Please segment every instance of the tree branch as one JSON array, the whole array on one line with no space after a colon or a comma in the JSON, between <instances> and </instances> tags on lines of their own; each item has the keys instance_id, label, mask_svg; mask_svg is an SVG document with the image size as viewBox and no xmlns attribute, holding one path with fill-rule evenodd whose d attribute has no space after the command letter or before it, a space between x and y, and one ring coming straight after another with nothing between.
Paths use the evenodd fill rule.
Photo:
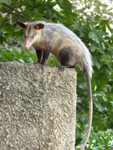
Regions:
<instances>
[{"instance_id":1,"label":"tree branch","mask_svg":"<svg viewBox=\"0 0 113 150\"><path fill-rule=\"evenodd\" d=\"M29 19L29 18L22 14L22 16L18 10L4 3L2 3L2 4L11 10L13 10L17 13L14 13L10 12L11 14L18 15L18 16L23 17L27 19ZM21 11L21 13L22 13L22 12Z\"/></svg>"}]
</instances>

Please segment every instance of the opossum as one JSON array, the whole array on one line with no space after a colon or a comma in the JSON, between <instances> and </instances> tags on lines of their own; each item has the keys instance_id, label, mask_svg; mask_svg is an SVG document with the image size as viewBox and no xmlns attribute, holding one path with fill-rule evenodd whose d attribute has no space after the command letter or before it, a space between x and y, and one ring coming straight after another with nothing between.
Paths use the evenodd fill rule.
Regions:
<instances>
[{"instance_id":1,"label":"opossum","mask_svg":"<svg viewBox=\"0 0 113 150\"><path fill-rule=\"evenodd\" d=\"M85 72L87 80L88 91L89 99L89 125L88 129L87 136L83 145L81 148L81 150L83 150L89 138L91 129L92 121L93 109L92 90L91 85L92 71L93 73L92 64L92 57L89 51L85 45L78 36L66 27L64 25L57 23L49 23L42 21L28 22L24 23L19 21L15 22L21 27L24 28L24 46L26 49L30 47L31 46L33 46L36 51L36 54L38 58L38 65L43 67L43 66L48 58L50 53L52 53L57 59L59 61L61 65L60 69L62 70L65 68L63 67L73 68L77 65Z\"/></svg>"}]
</instances>

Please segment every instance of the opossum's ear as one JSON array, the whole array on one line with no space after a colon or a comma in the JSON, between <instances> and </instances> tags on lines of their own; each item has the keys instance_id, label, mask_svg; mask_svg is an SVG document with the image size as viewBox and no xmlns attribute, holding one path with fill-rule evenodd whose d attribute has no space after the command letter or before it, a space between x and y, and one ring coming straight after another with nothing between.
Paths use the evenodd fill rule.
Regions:
<instances>
[{"instance_id":1,"label":"opossum's ear","mask_svg":"<svg viewBox=\"0 0 113 150\"><path fill-rule=\"evenodd\" d=\"M16 21L16 25L17 23L20 27L25 28L27 27L27 23L24 23L20 21Z\"/></svg>"},{"instance_id":2,"label":"opossum's ear","mask_svg":"<svg viewBox=\"0 0 113 150\"><path fill-rule=\"evenodd\" d=\"M44 24L40 23L37 24L33 27L38 30L42 29L43 27L44 29Z\"/></svg>"}]
</instances>

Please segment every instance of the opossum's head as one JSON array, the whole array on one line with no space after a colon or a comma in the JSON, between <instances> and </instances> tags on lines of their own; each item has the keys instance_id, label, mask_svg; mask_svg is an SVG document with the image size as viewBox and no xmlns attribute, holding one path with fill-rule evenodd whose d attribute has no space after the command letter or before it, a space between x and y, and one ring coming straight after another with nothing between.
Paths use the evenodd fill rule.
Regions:
<instances>
[{"instance_id":1,"label":"opossum's head","mask_svg":"<svg viewBox=\"0 0 113 150\"><path fill-rule=\"evenodd\" d=\"M41 36L41 29L44 28L44 24L40 23L35 23L37 22L31 23L24 23L19 21L15 22L21 27L24 28L24 46L26 49L33 45L36 41L38 42L40 40Z\"/></svg>"}]
</instances>

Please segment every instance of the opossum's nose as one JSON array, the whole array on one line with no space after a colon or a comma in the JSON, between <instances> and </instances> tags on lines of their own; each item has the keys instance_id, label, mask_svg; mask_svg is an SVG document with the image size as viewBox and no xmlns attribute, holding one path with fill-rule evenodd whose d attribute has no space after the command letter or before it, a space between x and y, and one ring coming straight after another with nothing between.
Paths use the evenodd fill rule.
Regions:
<instances>
[{"instance_id":1,"label":"opossum's nose","mask_svg":"<svg viewBox=\"0 0 113 150\"><path fill-rule=\"evenodd\" d=\"M26 49L29 48L28 45L24 45L25 50Z\"/></svg>"},{"instance_id":2,"label":"opossum's nose","mask_svg":"<svg viewBox=\"0 0 113 150\"><path fill-rule=\"evenodd\" d=\"M32 43L28 41L27 40L24 44L24 48L27 49L32 45Z\"/></svg>"},{"instance_id":3,"label":"opossum's nose","mask_svg":"<svg viewBox=\"0 0 113 150\"><path fill-rule=\"evenodd\" d=\"M29 47L25 46L25 50L26 49Z\"/></svg>"}]
</instances>

